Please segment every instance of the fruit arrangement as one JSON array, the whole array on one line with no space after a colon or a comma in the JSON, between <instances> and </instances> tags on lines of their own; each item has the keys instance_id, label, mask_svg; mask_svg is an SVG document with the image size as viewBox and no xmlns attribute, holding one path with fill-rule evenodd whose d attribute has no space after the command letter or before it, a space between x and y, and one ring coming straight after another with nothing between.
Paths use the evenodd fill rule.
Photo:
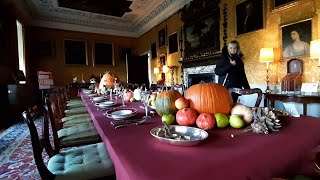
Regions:
<instances>
[{"instance_id":1,"label":"fruit arrangement","mask_svg":"<svg viewBox=\"0 0 320 180\"><path fill-rule=\"evenodd\" d=\"M151 106L155 105L157 113L162 117L162 121L169 125L177 123L178 125L187 126L196 126L201 129L208 130L215 128L225 128L229 126L236 129L244 128L243 132L252 131L259 134L266 134L277 131L281 128L281 124L275 112L266 108L251 108L242 104L233 104L231 96L225 87L215 83L205 83L191 86L186 92L185 98L178 92L173 90L162 92L149 98L148 104Z\"/></svg>"}]
</instances>

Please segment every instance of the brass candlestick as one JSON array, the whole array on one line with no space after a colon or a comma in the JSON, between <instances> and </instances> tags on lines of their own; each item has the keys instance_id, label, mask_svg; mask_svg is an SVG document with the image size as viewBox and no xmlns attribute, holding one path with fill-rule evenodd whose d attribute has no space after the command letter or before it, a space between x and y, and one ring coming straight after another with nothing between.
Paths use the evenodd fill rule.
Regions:
<instances>
[{"instance_id":1,"label":"brass candlestick","mask_svg":"<svg viewBox=\"0 0 320 180\"><path fill-rule=\"evenodd\" d=\"M177 67L178 66L168 66L169 70L170 70L171 78L171 84L174 85L175 84L174 79L174 73Z\"/></svg>"}]
</instances>

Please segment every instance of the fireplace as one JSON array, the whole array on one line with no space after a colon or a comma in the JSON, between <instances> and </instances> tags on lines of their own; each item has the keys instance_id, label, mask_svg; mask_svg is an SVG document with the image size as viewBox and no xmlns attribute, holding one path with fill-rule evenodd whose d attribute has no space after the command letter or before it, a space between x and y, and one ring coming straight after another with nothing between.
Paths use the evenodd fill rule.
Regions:
<instances>
[{"instance_id":1,"label":"fireplace","mask_svg":"<svg viewBox=\"0 0 320 180\"><path fill-rule=\"evenodd\" d=\"M206 66L199 66L195 67L183 68L183 79L184 83L186 86L186 88L188 88L193 85L195 84L211 82L217 82L217 77L215 74L215 69L216 65L208 65Z\"/></svg>"}]
</instances>

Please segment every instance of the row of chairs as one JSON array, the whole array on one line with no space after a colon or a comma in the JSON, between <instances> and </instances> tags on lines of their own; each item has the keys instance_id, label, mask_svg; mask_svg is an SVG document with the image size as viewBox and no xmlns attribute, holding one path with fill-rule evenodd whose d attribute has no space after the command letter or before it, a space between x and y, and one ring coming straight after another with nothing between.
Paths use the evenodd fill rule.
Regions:
<instances>
[{"instance_id":1,"label":"row of chairs","mask_svg":"<svg viewBox=\"0 0 320 180\"><path fill-rule=\"evenodd\" d=\"M29 108L23 115L28 125L30 131L34 155L37 168L42 179L94 179L104 177L115 179L115 173L113 164L101 139L93 124L93 123L81 99L69 99L65 90L55 90L45 97L46 106L38 106L37 110L34 108ZM42 135L40 138L33 121L39 116L42 117L43 122ZM42 152L44 148L50 158L47 167L45 164L42 157ZM51 146L50 139L53 135L54 148ZM62 149L62 148L70 147L67 149ZM51 132L49 126L51 124Z\"/></svg>"}]
</instances>

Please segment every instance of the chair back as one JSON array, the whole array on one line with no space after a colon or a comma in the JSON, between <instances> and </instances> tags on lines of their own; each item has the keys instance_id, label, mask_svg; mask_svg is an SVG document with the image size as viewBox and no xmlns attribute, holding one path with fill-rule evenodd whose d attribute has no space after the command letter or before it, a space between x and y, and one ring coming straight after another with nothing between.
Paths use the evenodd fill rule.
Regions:
<instances>
[{"instance_id":1,"label":"chair back","mask_svg":"<svg viewBox=\"0 0 320 180\"><path fill-rule=\"evenodd\" d=\"M184 95L185 91L185 85L183 84L174 84L172 85L171 86L171 90L176 90L182 95Z\"/></svg>"},{"instance_id":2,"label":"chair back","mask_svg":"<svg viewBox=\"0 0 320 180\"><path fill-rule=\"evenodd\" d=\"M35 162L40 175L42 179L54 179L55 175L50 172L44 163L42 155L43 149L46 149L46 151L49 155L50 156L54 155L52 148L49 141L45 138L39 138L38 132L36 127L34 123L39 114L42 115L41 110L36 111L34 108L30 108L26 111L22 113L24 120L27 124L30 132L32 145ZM48 131L47 133L49 133L49 129L50 128L45 129ZM45 125L45 121L44 119L44 123ZM48 122L46 122L47 124L48 126Z\"/></svg>"},{"instance_id":3,"label":"chair back","mask_svg":"<svg viewBox=\"0 0 320 180\"><path fill-rule=\"evenodd\" d=\"M229 91L231 94L232 92L235 93L242 95L249 95L257 93L256 94L258 95L256 100L254 108L255 107L259 107L260 104L262 99L262 94L263 94L261 89L259 88L248 89L234 88L230 88Z\"/></svg>"}]
</instances>

